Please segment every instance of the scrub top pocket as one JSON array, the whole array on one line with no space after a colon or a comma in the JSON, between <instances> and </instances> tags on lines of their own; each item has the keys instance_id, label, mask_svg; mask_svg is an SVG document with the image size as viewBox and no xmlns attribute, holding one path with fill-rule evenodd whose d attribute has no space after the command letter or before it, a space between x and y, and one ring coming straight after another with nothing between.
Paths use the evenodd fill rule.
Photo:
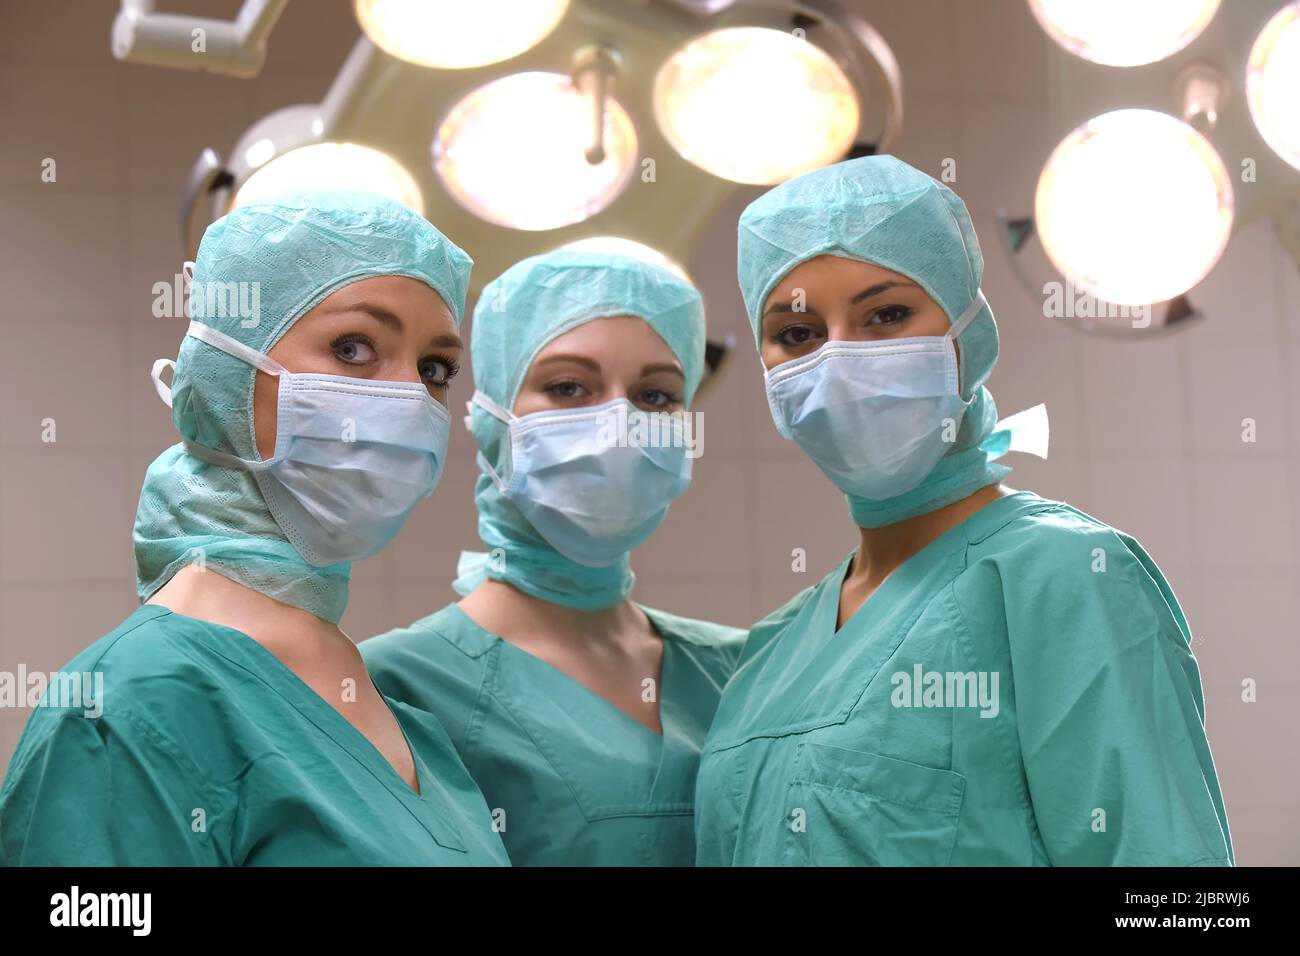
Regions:
<instances>
[{"instance_id":1,"label":"scrub top pocket","mask_svg":"<svg viewBox=\"0 0 1300 956\"><path fill-rule=\"evenodd\" d=\"M787 792L787 842L782 864L794 866L948 866L954 845L965 791L965 777L956 772L928 767L890 757L804 741L797 746L791 780Z\"/></svg>"}]
</instances>

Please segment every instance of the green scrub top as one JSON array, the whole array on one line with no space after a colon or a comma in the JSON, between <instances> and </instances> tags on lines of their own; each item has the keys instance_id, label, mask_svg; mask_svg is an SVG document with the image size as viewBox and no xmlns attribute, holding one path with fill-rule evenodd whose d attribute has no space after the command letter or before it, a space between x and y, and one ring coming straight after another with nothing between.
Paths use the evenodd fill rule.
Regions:
<instances>
[{"instance_id":1,"label":"green scrub top","mask_svg":"<svg viewBox=\"0 0 1300 956\"><path fill-rule=\"evenodd\" d=\"M158 605L143 605L120 626L73 659L62 671L103 675L102 716L86 716L87 708L34 707L0 792L0 865L105 866L140 865L508 865L483 799L437 720L400 702L388 701L410 744L421 788L418 795L359 730L262 646L240 631L176 614Z\"/></svg>"},{"instance_id":2,"label":"green scrub top","mask_svg":"<svg viewBox=\"0 0 1300 956\"><path fill-rule=\"evenodd\" d=\"M1062 503L1018 492L987 506L900 565L837 632L839 589L853 555L822 581L755 626L708 736L697 781L697 832L699 865L1232 865L1233 855L1223 800L1205 734L1203 694L1186 621L1165 578L1135 540Z\"/></svg>"},{"instance_id":3,"label":"green scrub top","mask_svg":"<svg viewBox=\"0 0 1300 956\"><path fill-rule=\"evenodd\" d=\"M642 608L663 638L660 710L662 737L551 665L480 627L455 603L409 626L363 642L360 647L376 684L387 695L433 713L443 723L492 810L513 865L694 865L694 784L702 744L725 682L735 667L744 631Z\"/></svg>"}]
</instances>

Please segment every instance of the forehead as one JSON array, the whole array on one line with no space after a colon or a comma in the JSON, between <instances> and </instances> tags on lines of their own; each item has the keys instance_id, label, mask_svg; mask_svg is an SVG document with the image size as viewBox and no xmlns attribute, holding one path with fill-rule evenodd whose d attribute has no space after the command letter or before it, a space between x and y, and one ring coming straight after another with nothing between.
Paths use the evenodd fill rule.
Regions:
<instances>
[{"instance_id":1,"label":"forehead","mask_svg":"<svg viewBox=\"0 0 1300 956\"><path fill-rule=\"evenodd\" d=\"M792 295L795 289L804 289L807 293L819 289L834 290L840 286L853 287L854 293L859 288L888 281L912 283L910 278L886 267L858 260L823 254L803 262L790 271L772 291L771 297Z\"/></svg>"},{"instance_id":2,"label":"forehead","mask_svg":"<svg viewBox=\"0 0 1300 956\"><path fill-rule=\"evenodd\" d=\"M450 310L439 293L423 281L408 276L390 275L369 276L347 284L322 300L333 306L365 301L380 301L413 305L450 315Z\"/></svg>"},{"instance_id":3,"label":"forehead","mask_svg":"<svg viewBox=\"0 0 1300 956\"><path fill-rule=\"evenodd\" d=\"M642 361L653 355L675 361L675 357L667 344L649 324L639 317L631 315L621 315L595 319L584 323L557 336L538 351L534 361L556 354L579 354L601 359L626 357Z\"/></svg>"}]
</instances>

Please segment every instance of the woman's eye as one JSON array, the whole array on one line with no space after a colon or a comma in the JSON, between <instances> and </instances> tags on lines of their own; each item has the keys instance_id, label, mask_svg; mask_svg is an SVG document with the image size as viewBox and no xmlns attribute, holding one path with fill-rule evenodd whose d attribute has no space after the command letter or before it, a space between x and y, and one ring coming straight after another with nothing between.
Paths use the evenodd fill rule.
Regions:
<instances>
[{"instance_id":1,"label":"woman's eye","mask_svg":"<svg viewBox=\"0 0 1300 956\"><path fill-rule=\"evenodd\" d=\"M786 347L791 348L802 346L813 340L817 333L812 327L805 325L792 325L781 330L775 337L777 342Z\"/></svg>"},{"instance_id":2,"label":"woman's eye","mask_svg":"<svg viewBox=\"0 0 1300 956\"><path fill-rule=\"evenodd\" d=\"M364 364L375 360L377 356L373 344L364 338L354 336L338 339L331 343L331 347L335 356L340 360L348 364Z\"/></svg>"},{"instance_id":3,"label":"woman's eye","mask_svg":"<svg viewBox=\"0 0 1300 956\"><path fill-rule=\"evenodd\" d=\"M641 392L639 399L640 404L655 408L661 408L674 405L680 402L679 398L661 389L647 389Z\"/></svg>"},{"instance_id":4,"label":"woman's eye","mask_svg":"<svg viewBox=\"0 0 1300 956\"><path fill-rule=\"evenodd\" d=\"M582 385L578 382L570 380L558 382L547 386L545 390L557 398L566 399L572 399L580 397L585 391Z\"/></svg>"},{"instance_id":5,"label":"woman's eye","mask_svg":"<svg viewBox=\"0 0 1300 956\"><path fill-rule=\"evenodd\" d=\"M913 310L905 306L896 306L885 307L874 312L868 321L868 325L895 325L904 321L913 314Z\"/></svg>"},{"instance_id":6,"label":"woman's eye","mask_svg":"<svg viewBox=\"0 0 1300 956\"><path fill-rule=\"evenodd\" d=\"M440 359L430 359L423 360L420 364L420 371L421 377L426 384L442 388L446 388L459 371L459 364Z\"/></svg>"}]
</instances>

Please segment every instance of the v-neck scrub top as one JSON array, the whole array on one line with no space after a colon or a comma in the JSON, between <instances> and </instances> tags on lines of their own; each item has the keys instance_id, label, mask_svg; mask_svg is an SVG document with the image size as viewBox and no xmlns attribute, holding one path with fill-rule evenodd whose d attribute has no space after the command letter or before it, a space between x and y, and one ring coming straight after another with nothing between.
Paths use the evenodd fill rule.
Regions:
<instances>
[{"instance_id":1,"label":"v-neck scrub top","mask_svg":"<svg viewBox=\"0 0 1300 956\"><path fill-rule=\"evenodd\" d=\"M693 823L695 780L701 746L727 678L734 668L745 631L642 608L664 640L659 696L662 737L556 668L479 626L454 603L406 628L366 640L359 646L378 687L387 695L433 713L443 723L494 813L513 865L694 865Z\"/></svg>"},{"instance_id":2,"label":"v-neck scrub top","mask_svg":"<svg viewBox=\"0 0 1300 956\"><path fill-rule=\"evenodd\" d=\"M822 581L755 626L707 738L697 788L698 862L703 865L1228 865L1234 860L1227 819L1204 727L1203 692L1186 621L1164 576L1135 540L1066 505L1017 492L986 506L899 566L837 632L840 589L852 556Z\"/></svg>"},{"instance_id":3,"label":"v-neck scrub top","mask_svg":"<svg viewBox=\"0 0 1300 956\"><path fill-rule=\"evenodd\" d=\"M381 865L506 865L508 861L483 799L437 720L400 702L388 701L410 745L421 787L418 795L364 735L265 648L243 633L147 604L69 663L63 672L103 674L102 715L86 716L86 708L34 708L0 791L0 864L69 866L182 865L376 866Z\"/></svg>"}]
</instances>

